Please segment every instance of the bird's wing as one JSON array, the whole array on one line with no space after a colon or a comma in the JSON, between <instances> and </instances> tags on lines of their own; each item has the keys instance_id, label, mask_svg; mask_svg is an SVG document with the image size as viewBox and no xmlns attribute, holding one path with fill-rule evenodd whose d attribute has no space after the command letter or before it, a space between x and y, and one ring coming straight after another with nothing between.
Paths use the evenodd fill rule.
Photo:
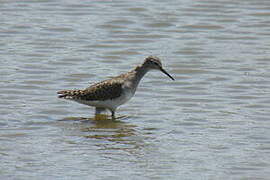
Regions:
<instances>
[{"instance_id":1,"label":"bird's wing","mask_svg":"<svg viewBox=\"0 0 270 180\"><path fill-rule=\"evenodd\" d=\"M93 101L104 100L114 99L120 96L122 92L122 82L120 81L115 80L111 79L112 80L106 80L99 83L93 85L83 90L75 90L59 91L58 93L59 95L60 93L59 98L74 99L74 100L77 99L89 101Z\"/></svg>"},{"instance_id":2,"label":"bird's wing","mask_svg":"<svg viewBox=\"0 0 270 180\"><path fill-rule=\"evenodd\" d=\"M83 100L93 101L98 100L105 100L114 99L120 96L122 92L122 84L123 83L112 80L108 81L105 81L95 84L84 90L84 95L80 98Z\"/></svg>"}]
</instances>

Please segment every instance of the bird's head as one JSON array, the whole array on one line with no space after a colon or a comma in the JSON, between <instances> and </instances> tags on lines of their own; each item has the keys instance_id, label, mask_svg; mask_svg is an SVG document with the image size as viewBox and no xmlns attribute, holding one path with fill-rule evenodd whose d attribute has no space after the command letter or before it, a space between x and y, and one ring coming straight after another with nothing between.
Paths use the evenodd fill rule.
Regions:
<instances>
[{"instance_id":1,"label":"bird's head","mask_svg":"<svg viewBox=\"0 0 270 180\"><path fill-rule=\"evenodd\" d=\"M150 70L159 70L165 74L173 80L175 79L167 72L163 69L162 64L159 58L154 56L150 56L146 58L143 64L144 67Z\"/></svg>"}]
</instances>

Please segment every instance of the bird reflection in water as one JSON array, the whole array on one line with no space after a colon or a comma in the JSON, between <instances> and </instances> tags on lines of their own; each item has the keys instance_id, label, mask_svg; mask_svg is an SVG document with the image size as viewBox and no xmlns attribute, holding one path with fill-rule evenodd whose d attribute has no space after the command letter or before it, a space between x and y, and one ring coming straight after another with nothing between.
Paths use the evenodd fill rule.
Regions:
<instances>
[{"instance_id":1,"label":"bird reflection in water","mask_svg":"<svg viewBox=\"0 0 270 180\"><path fill-rule=\"evenodd\" d=\"M143 145L143 139L138 135L138 131L135 130L136 126L120 120L130 118L125 116L119 117L115 119L111 119L111 117L106 115L98 115L93 118L71 117L63 119L64 121L71 120L75 121L80 122L79 125L80 131L85 138L90 139L101 140L94 144L100 150L110 151L112 153L116 150L121 150L133 154L138 154L140 149Z\"/></svg>"}]
</instances>

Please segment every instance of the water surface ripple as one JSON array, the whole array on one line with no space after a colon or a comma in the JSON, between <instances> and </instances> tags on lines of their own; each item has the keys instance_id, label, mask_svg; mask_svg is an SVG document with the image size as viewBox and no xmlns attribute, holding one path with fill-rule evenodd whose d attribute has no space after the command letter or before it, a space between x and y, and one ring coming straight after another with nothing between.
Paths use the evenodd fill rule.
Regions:
<instances>
[{"instance_id":1,"label":"water surface ripple","mask_svg":"<svg viewBox=\"0 0 270 180\"><path fill-rule=\"evenodd\" d=\"M270 0L251 1L180 0L176 1L87 1L69 0L65 1L51 0L2 0L0 4L0 99L0 170L0 179L25 179L29 180L44 179L88 179L95 180L118 179L180 179L269 179L270 173L270 124L269 117L270 101L269 97L270 81ZM148 55L160 56L165 68L176 78L174 82L160 72L150 72L142 81L134 98L117 111L117 116L124 116L116 121L92 121L95 109L56 98L56 90L83 88L94 82L126 72L141 62Z\"/></svg>"}]
</instances>

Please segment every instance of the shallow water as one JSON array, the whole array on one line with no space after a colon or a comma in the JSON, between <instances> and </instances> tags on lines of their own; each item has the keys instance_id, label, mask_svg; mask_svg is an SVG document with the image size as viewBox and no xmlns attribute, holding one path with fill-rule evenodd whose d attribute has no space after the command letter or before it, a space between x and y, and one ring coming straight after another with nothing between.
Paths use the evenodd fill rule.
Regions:
<instances>
[{"instance_id":1,"label":"shallow water","mask_svg":"<svg viewBox=\"0 0 270 180\"><path fill-rule=\"evenodd\" d=\"M269 179L270 171L269 91L270 87L270 0L255 1L175 1L171 2L159 1L75 1L42 0L8 1L0 1L0 115L0 179L89 179L96 180L119 179L201 179ZM172 81L161 72L151 72L143 79L134 98L117 111L118 121L93 121L94 108L59 99L56 95L56 91L64 89L84 88L93 83L126 72L141 62L147 55L155 55L161 58L165 68L177 81Z\"/></svg>"}]
</instances>

